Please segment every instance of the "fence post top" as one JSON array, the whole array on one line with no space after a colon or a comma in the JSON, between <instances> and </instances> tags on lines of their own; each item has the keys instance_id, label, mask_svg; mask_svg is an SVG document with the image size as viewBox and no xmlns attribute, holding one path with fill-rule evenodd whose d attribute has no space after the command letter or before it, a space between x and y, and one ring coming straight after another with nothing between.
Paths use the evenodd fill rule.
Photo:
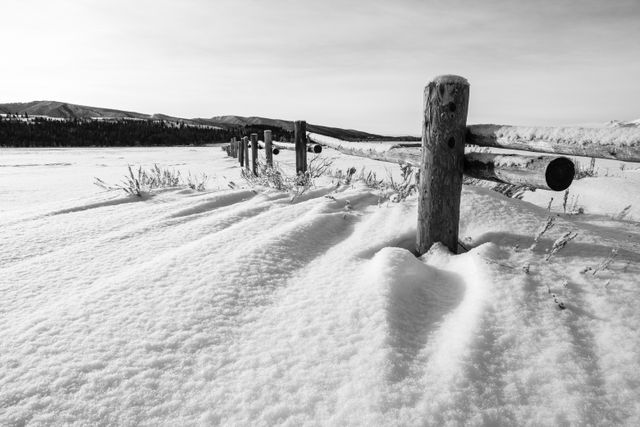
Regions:
<instances>
[{"instance_id":1,"label":"fence post top","mask_svg":"<svg viewBox=\"0 0 640 427\"><path fill-rule=\"evenodd\" d=\"M456 75L440 75L433 78L431 82L437 84L458 84L470 86L466 78Z\"/></svg>"}]
</instances>

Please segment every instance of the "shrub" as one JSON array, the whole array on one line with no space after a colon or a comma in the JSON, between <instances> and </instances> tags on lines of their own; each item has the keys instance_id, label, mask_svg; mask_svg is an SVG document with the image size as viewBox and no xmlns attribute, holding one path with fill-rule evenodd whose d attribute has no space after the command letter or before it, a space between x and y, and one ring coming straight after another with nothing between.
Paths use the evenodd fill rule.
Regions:
<instances>
[{"instance_id":1,"label":"shrub","mask_svg":"<svg viewBox=\"0 0 640 427\"><path fill-rule=\"evenodd\" d=\"M575 174L574 179L578 180L583 178L596 176L597 174L595 167L595 158L591 158L588 166L584 166L584 164L580 161L575 161Z\"/></svg>"},{"instance_id":2,"label":"shrub","mask_svg":"<svg viewBox=\"0 0 640 427\"><path fill-rule=\"evenodd\" d=\"M400 202L407 199L408 197L417 192L418 171L413 168L409 163L400 164L401 172L401 178L398 182L393 178L392 174L387 171L387 179L379 178L374 171L367 172L363 167L357 176L355 167L348 168L344 173L340 170L336 171L327 171L328 175L338 179L338 186L343 185L350 185L355 180L364 183L367 187L378 190L388 199L392 202Z\"/></svg>"},{"instance_id":3,"label":"shrub","mask_svg":"<svg viewBox=\"0 0 640 427\"><path fill-rule=\"evenodd\" d=\"M251 186L261 186L291 193L292 197L291 202L299 197L315 185L315 180L328 172L333 161L316 155L308 164L306 172L295 175L287 174L276 161L272 167L270 167L258 160L258 172L257 176L250 171L243 168L241 171L242 178Z\"/></svg>"},{"instance_id":4,"label":"shrub","mask_svg":"<svg viewBox=\"0 0 640 427\"><path fill-rule=\"evenodd\" d=\"M155 163L152 169L146 170L139 166L135 173L130 164L128 167L128 175L125 176L121 183L114 185L108 184L99 178L95 178L94 184L106 190L121 190L130 195L140 197L150 193L155 189L187 186L195 190L203 191L208 177L204 174L193 178L189 172L186 184L183 180L180 172L172 169L162 169Z\"/></svg>"}]
</instances>

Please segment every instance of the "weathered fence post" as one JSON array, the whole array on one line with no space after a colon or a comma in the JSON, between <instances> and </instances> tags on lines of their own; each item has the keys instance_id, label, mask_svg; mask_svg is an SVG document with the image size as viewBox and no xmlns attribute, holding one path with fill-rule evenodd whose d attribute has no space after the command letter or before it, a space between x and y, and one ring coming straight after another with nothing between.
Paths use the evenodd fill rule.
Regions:
<instances>
[{"instance_id":1,"label":"weathered fence post","mask_svg":"<svg viewBox=\"0 0 640 427\"><path fill-rule=\"evenodd\" d=\"M466 79L458 76L446 75L437 77L425 87L422 136L422 161L420 169L417 238L417 255L425 254L434 242L441 242L453 252L457 254L458 235L466 127L469 97L469 85Z\"/></svg>"},{"instance_id":2,"label":"weathered fence post","mask_svg":"<svg viewBox=\"0 0 640 427\"><path fill-rule=\"evenodd\" d=\"M294 132L296 155L296 173L299 174L300 172L305 173L307 169L306 142L307 138L306 133L306 121L294 121Z\"/></svg>"},{"instance_id":3,"label":"weathered fence post","mask_svg":"<svg viewBox=\"0 0 640 427\"><path fill-rule=\"evenodd\" d=\"M244 148L245 142L243 137L239 142L238 151L238 158L240 166L243 167L244 165Z\"/></svg>"},{"instance_id":4,"label":"weathered fence post","mask_svg":"<svg viewBox=\"0 0 640 427\"><path fill-rule=\"evenodd\" d=\"M247 136L243 136L243 144L244 156L245 162L244 162L246 170L250 172L249 153L249 140Z\"/></svg>"},{"instance_id":5,"label":"weathered fence post","mask_svg":"<svg viewBox=\"0 0 640 427\"><path fill-rule=\"evenodd\" d=\"M235 158L239 157L238 156L237 142L235 137L234 137L231 139L232 155Z\"/></svg>"},{"instance_id":6,"label":"weathered fence post","mask_svg":"<svg viewBox=\"0 0 640 427\"><path fill-rule=\"evenodd\" d=\"M259 150L258 141L258 137L257 133L252 133L251 136L251 141L252 163L252 171L255 176L259 175L258 174L258 148Z\"/></svg>"},{"instance_id":7,"label":"weathered fence post","mask_svg":"<svg viewBox=\"0 0 640 427\"><path fill-rule=\"evenodd\" d=\"M264 133L264 139L266 159L266 163L267 167L273 167L273 163L272 142L272 131L270 130L265 130Z\"/></svg>"}]
</instances>

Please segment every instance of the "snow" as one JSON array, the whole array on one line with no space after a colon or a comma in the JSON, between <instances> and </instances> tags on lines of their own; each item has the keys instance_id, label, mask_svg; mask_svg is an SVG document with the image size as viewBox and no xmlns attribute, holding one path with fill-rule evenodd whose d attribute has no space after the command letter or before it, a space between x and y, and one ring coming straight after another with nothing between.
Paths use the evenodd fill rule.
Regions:
<instances>
[{"instance_id":1,"label":"snow","mask_svg":"<svg viewBox=\"0 0 640 427\"><path fill-rule=\"evenodd\" d=\"M449 84L468 85L468 81L463 77L455 75L441 75L432 79L432 82L436 84Z\"/></svg>"},{"instance_id":2,"label":"snow","mask_svg":"<svg viewBox=\"0 0 640 427\"><path fill-rule=\"evenodd\" d=\"M360 151L384 152L396 147L398 145L393 142L382 142L378 141L370 142L350 142L327 136L314 133L306 133L312 142L324 145L325 146L336 149L346 149Z\"/></svg>"},{"instance_id":3,"label":"snow","mask_svg":"<svg viewBox=\"0 0 640 427\"><path fill-rule=\"evenodd\" d=\"M614 120L607 123L606 126L611 127L639 127L640 125L640 119L635 119L637 120L624 121Z\"/></svg>"},{"instance_id":4,"label":"snow","mask_svg":"<svg viewBox=\"0 0 640 427\"><path fill-rule=\"evenodd\" d=\"M511 142L528 141L535 147L536 143L540 141L555 143L569 144L577 148L588 145L595 147L601 146L606 147L630 148L637 147L640 143L640 129L636 126L616 126L607 128L571 127L538 127L516 126L486 125L470 125L469 129L472 135L481 138L488 136L495 136L496 141L507 143Z\"/></svg>"},{"instance_id":5,"label":"snow","mask_svg":"<svg viewBox=\"0 0 640 427\"><path fill-rule=\"evenodd\" d=\"M625 169L616 176L577 180L570 189L585 211L580 215L564 214L558 192L548 212L548 192L529 193L530 201L512 200L485 188L465 187L462 194L460 236L468 252L453 256L438 245L420 259L412 254L416 229L417 198L400 203L381 202L378 192L359 183L336 189L329 178L294 201L288 194L244 186L237 163L217 147L170 148L0 150L0 425L640 425L640 289L640 235L638 220L640 172ZM102 190L92 184L94 176L115 184L126 172L127 164L150 166L154 164L211 176L206 192L170 188L141 199ZM381 174L397 166L338 154L330 149L320 155L336 158L335 168L365 165ZM570 230L579 236L548 261L544 259L556 239ZM295 153L284 150L276 158L284 169L293 169ZM533 239L550 214L556 223L534 246ZM595 268L610 256L613 248L619 252L606 270L582 272L588 267ZM617 220L619 206L633 205L625 217ZM567 309L559 310L550 293L563 301Z\"/></svg>"}]
</instances>

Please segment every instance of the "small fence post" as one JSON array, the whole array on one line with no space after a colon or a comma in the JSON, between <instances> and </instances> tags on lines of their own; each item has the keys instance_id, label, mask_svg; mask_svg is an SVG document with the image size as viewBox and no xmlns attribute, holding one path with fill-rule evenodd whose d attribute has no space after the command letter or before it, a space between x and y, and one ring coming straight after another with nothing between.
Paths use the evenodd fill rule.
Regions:
<instances>
[{"instance_id":1,"label":"small fence post","mask_svg":"<svg viewBox=\"0 0 640 427\"><path fill-rule=\"evenodd\" d=\"M252 163L252 171L255 176L258 176L258 137L257 133L252 133L251 136L251 141Z\"/></svg>"},{"instance_id":2,"label":"small fence post","mask_svg":"<svg viewBox=\"0 0 640 427\"><path fill-rule=\"evenodd\" d=\"M294 136L295 140L296 160L296 174L305 173L307 169L306 142L307 139L306 134L306 121L294 121Z\"/></svg>"},{"instance_id":3,"label":"small fence post","mask_svg":"<svg viewBox=\"0 0 640 427\"><path fill-rule=\"evenodd\" d=\"M452 253L457 253L458 235L466 127L469 97L469 85L466 79L458 76L447 75L437 77L425 87L422 136L422 159L418 189L419 200L418 205L417 249L418 256L426 253L434 242L442 242Z\"/></svg>"},{"instance_id":4,"label":"small fence post","mask_svg":"<svg viewBox=\"0 0 640 427\"><path fill-rule=\"evenodd\" d=\"M243 143L244 157L245 161L244 164L247 171L250 171L249 152L249 140L247 136L243 136Z\"/></svg>"},{"instance_id":5,"label":"small fence post","mask_svg":"<svg viewBox=\"0 0 640 427\"><path fill-rule=\"evenodd\" d=\"M239 142L238 151L238 158L240 166L243 167L244 165L244 161L245 157L244 156L244 148L245 142L243 137Z\"/></svg>"},{"instance_id":6,"label":"small fence post","mask_svg":"<svg viewBox=\"0 0 640 427\"><path fill-rule=\"evenodd\" d=\"M272 131L270 130L265 130L264 133L264 139L266 159L266 163L267 167L273 167L273 163L272 142Z\"/></svg>"},{"instance_id":7,"label":"small fence post","mask_svg":"<svg viewBox=\"0 0 640 427\"><path fill-rule=\"evenodd\" d=\"M233 137L231 141L231 146L232 156L235 158L237 158L238 154L237 146L237 142L235 137Z\"/></svg>"}]
</instances>

